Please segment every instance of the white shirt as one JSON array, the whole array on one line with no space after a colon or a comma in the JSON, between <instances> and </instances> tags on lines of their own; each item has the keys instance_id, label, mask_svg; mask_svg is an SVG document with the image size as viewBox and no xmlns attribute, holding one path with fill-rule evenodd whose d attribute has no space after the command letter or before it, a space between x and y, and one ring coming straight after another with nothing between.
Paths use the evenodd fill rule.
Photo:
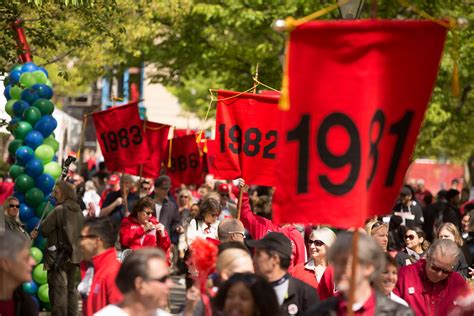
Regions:
<instances>
[{"instance_id":1,"label":"white shirt","mask_svg":"<svg viewBox=\"0 0 474 316\"><path fill-rule=\"evenodd\" d=\"M107 306L95 313L94 312L94 316L133 316L135 315L130 315L122 310L121 308L115 305L107 305ZM154 314L154 316L169 316L172 315L160 309L157 309Z\"/></svg>"},{"instance_id":2,"label":"white shirt","mask_svg":"<svg viewBox=\"0 0 474 316\"><path fill-rule=\"evenodd\" d=\"M207 238L218 239L217 229L220 222L218 221L208 227L203 221L197 221L196 225L196 219L192 219L187 227L186 236L187 240L187 244L190 245L195 239L199 237L205 239Z\"/></svg>"},{"instance_id":3,"label":"white shirt","mask_svg":"<svg viewBox=\"0 0 474 316\"><path fill-rule=\"evenodd\" d=\"M389 298L393 301L397 303L408 307L408 303L404 300L392 292L390 292Z\"/></svg>"}]
</instances>

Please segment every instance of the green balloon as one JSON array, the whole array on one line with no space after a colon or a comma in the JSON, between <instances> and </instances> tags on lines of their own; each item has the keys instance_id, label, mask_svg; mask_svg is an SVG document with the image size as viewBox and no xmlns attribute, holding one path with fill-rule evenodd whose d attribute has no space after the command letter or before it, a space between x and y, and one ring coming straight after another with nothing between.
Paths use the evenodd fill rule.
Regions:
<instances>
[{"instance_id":1,"label":"green balloon","mask_svg":"<svg viewBox=\"0 0 474 316\"><path fill-rule=\"evenodd\" d=\"M32 106L38 108L42 115L52 114L54 110L54 104L50 101L46 99L38 99L38 100L34 102Z\"/></svg>"},{"instance_id":2,"label":"green balloon","mask_svg":"<svg viewBox=\"0 0 474 316\"><path fill-rule=\"evenodd\" d=\"M20 86L16 85L15 85L11 87L10 91L10 95L12 98L13 99L17 99L17 100L21 99L21 94L23 91L23 90Z\"/></svg>"},{"instance_id":3,"label":"green balloon","mask_svg":"<svg viewBox=\"0 0 474 316\"><path fill-rule=\"evenodd\" d=\"M46 164L51 161L54 156L54 150L51 146L43 144L43 145L38 146L35 151L35 157L39 159L44 163L42 164Z\"/></svg>"},{"instance_id":4,"label":"green balloon","mask_svg":"<svg viewBox=\"0 0 474 316\"><path fill-rule=\"evenodd\" d=\"M37 83L35 78L31 72L25 72L21 74L19 81L22 85L29 88L33 86L33 85Z\"/></svg>"},{"instance_id":5,"label":"green balloon","mask_svg":"<svg viewBox=\"0 0 474 316\"><path fill-rule=\"evenodd\" d=\"M40 119L42 115L39 109L33 106L29 106L23 113L23 118L33 126L35 125L38 120L40 120Z\"/></svg>"},{"instance_id":6,"label":"green balloon","mask_svg":"<svg viewBox=\"0 0 474 316\"><path fill-rule=\"evenodd\" d=\"M44 212L46 212L45 217L53 210L54 206L46 201L43 201L36 207L35 212L36 216L39 218L41 218Z\"/></svg>"},{"instance_id":7,"label":"green balloon","mask_svg":"<svg viewBox=\"0 0 474 316\"><path fill-rule=\"evenodd\" d=\"M13 109L13 104L19 100L16 99L11 99L8 101L7 102L5 106L5 111L12 117L14 116Z\"/></svg>"},{"instance_id":8,"label":"green balloon","mask_svg":"<svg viewBox=\"0 0 474 316\"><path fill-rule=\"evenodd\" d=\"M38 264L42 261L43 257L43 254L41 250L36 247L31 247L30 249L30 253L31 257L35 260L36 264ZM33 273L34 275L34 272Z\"/></svg>"},{"instance_id":9,"label":"green balloon","mask_svg":"<svg viewBox=\"0 0 474 316\"><path fill-rule=\"evenodd\" d=\"M14 164L10 167L9 172L11 177L15 180L19 175L24 173L25 169L24 167Z\"/></svg>"},{"instance_id":10,"label":"green balloon","mask_svg":"<svg viewBox=\"0 0 474 316\"><path fill-rule=\"evenodd\" d=\"M48 79L46 75L43 71L38 70L33 72L33 77L35 78L36 82L41 84L45 84Z\"/></svg>"},{"instance_id":11,"label":"green balloon","mask_svg":"<svg viewBox=\"0 0 474 316\"><path fill-rule=\"evenodd\" d=\"M14 66L13 66L11 70L11 72L15 71L16 70L20 70L21 72L22 65L18 64Z\"/></svg>"},{"instance_id":12,"label":"green balloon","mask_svg":"<svg viewBox=\"0 0 474 316\"><path fill-rule=\"evenodd\" d=\"M18 191L25 193L31 189L35 186L35 182L33 178L30 176L26 174L19 174L15 180L15 190Z\"/></svg>"},{"instance_id":13,"label":"green balloon","mask_svg":"<svg viewBox=\"0 0 474 316\"><path fill-rule=\"evenodd\" d=\"M42 263L36 266L33 271L33 279L36 283L41 284L41 285L46 283L47 281L47 272L48 271L44 270L44 264ZM39 291L38 289L38 295L39 293L40 289Z\"/></svg>"},{"instance_id":14,"label":"green balloon","mask_svg":"<svg viewBox=\"0 0 474 316\"><path fill-rule=\"evenodd\" d=\"M23 145L23 141L19 139L14 139L16 140L11 141L9 145L8 144L8 149L9 153L11 156L15 156L16 152L16 151L19 147Z\"/></svg>"},{"instance_id":15,"label":"green balloon","mask_svg":"<svg viewBox=\"0 0 474 316\"><path fill-rule=\"evenodd\" d=\"M38 292L37 292L39 300L46 303L49 303L49 288L47 282L39 287Z\"/></svg>"},{"instance_id":16,"label":"green balloon","mask_svg":"<svg viewBox=\"0 0 474 316\"><path fill-rule=\"evenodd\" d=\"M44 193L39 189L35 187L32 188L26 192L25 197L26 203L30 206L34 208L36 207L43 201L44 197Z\"/></svg>"},{"instance_id":17,"label":"green balloon","mask_svg":"<svg viewBox=\"0 0 474 316\"><path fill-rule=\"evenodd\" d=\"M43 172L50 175L56 180L58 179L61 174L62 170L60 165L56 162L52 161L44 165L44 170Z\"/></svg>"},{"instance_id":18,"label":"green balloon","mask_svg":"<svg viewBox=\"0 0 474 316\"><path fill-rule=\"evenodd\" d=\"M47 79L46 83L45 84L51 88L54 87L52 85L52 81L51 83L50 79Z\"/></svg>"},{"instance_id":19,"label":"green balloon","mask_svg":"<svg viewBox=\"0 0 474 316\"><path fill-rule=\"evenodd\" d=\"M18 139L23 140L29 132L33 130L33 128L31 124L25 121L19 121L13 131L13 133L16 139Z\"/></svg>"},{"instance_id":20,"label":"green balloon","mask_svg":"<svg viewBox=\"0 0 474 316\"><path fill-rule=\"evenodd\" d=\"M53 149L56 153L59 148L59 144L56 140L53 135L50 135L48 138L44 139L43 144L51 146Z\"/></svg>"}]
</instances>

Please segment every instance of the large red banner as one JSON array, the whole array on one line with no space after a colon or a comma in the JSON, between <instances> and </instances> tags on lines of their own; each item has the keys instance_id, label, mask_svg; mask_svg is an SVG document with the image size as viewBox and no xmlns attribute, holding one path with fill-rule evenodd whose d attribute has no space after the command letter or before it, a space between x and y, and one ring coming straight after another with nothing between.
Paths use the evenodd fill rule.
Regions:
<instances>
[{"instance_id":1,"label":"large red banner","mask_svg":"<svg viewBox=\"0 0 474 316\"><path fill-rule=\"evenodd\" d=\"M276 146L279 130L280 111L278 107L279 95L262 95L225 91L218 91L218 98L216 118L216 140L214 144L208 145L208 156L209 172L214 174L217 179L235 179L241 177L249 184L273 186L276 182L275 177Z\"/></svg>"},{"instance_id":2,"label":"large red banner","mask_svg":"<svg viewBox=\"0 0 474 316\"><path fill-rule=\"evenodd\" d=\"M368 217L389 213L399 190L406 172L424 114L435 82L446 33L446 29L439 25L428 21L403 21L355 20L343 21L312 22L297 27L291 34L289 43L287 73L290 110L282 115L282 131L278 147L278 180L274 203L274 219L277 223L288 222L327 224L342 228L361 226Z\"/></svg>"},{"instance_id":3,"label":"large red banner","mask_svg":"<svg viewBox=\"0 0 474 316\"><path fill-rule=\"evenodd\" d=\"M189 135L181 137L174 138L170 141L171 147L171 167L166 170L172 181L173 186L178 187L182 184L187 184L185 185L193 184L200 185L203 180L203 171L201 154L196 139L196 135Z\"/></svg>"},{"instance_id":4,"label":"large red banner","mask_svg":"<svg viewBox=\"0 0 474 316\"><path fill-rule=\"evenodd\" d=\"M143 131L143 124L139 116L138 107L138 103L134 102L126 105L114 107L103 111L97 112L92 114L96 131L96 135L108 170L122 172L125 168L145 163L150 158L150 152Z\"/></svg>"},{"instance_id":5,"label":"large red banner","mask_svg":"<svg viewBox=\"0 0 474 316\"><path fill-rule=\"evenodd\" d=\"M135 175L140 175L145 178L157 178L160 174L161 166L162 162L167 162L168 155L167 150L170 125L162 124L149 121L142 121L145 136L150 152L149 160L141 166L130 167L125 169L125 173Z\"/></svg>"}]
</instances>

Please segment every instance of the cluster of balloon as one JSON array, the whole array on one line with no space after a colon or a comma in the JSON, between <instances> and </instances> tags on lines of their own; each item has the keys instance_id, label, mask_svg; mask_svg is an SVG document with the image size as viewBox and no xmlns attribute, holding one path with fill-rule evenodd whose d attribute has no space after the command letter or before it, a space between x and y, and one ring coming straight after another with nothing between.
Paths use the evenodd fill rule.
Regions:
<instances>
[{"instance_id":1,"label":"cluster of balloon","mask_svg":"<svg viewBox=\"0 0 474 316\"><path fill-rule=\"evenodd\" d=\"M20 218L30 233L37 226L44 212L49 212L53 207L46 208L47 201L62 170L55 156L60 144L55 140L53 132L57 126L57 122L53 117L54 105L51 101L53 94L52 84L45 69L36 65L32 61L21 65L14 66L5 81L5 87L4 94L7 100L5 110L11 117L8 128L12 133L15 139L8 145L8 150L11 156L15 158L15 162L10 168L9 172L15 183L14 194L20 201ZM34 297L36 301L41 302L41 306L48 308L49 302L46 274L42 262L42 252L45 246L45 241L40 235L35 242L35 247L31 247L31 253L37 263L33 271L33 281L24 284L23 289Z\"/></svg>"}]
</instances>

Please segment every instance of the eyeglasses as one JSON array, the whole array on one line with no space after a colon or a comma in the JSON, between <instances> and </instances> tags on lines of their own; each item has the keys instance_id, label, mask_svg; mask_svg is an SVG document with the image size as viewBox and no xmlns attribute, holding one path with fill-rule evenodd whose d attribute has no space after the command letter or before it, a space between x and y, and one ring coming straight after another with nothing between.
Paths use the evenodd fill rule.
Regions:
<instances>
[{"instance_id":1,"label":"eyeglasses","mask_svg":"<svg viewBox=\"0 0 474 316\"><path fill-rule=\"evenodd\" d=\"M94 235L90 234L92 235L80 235L79 237L81 240L89 238L97 238L100 236Z\"/></svg>"},{"instance_id":2,"label":"eyeglasses","mask_svg":"<svg viewBox=\"0 0 474 316\"><path fill-rule=\"evenodd\" d=\"M325 243L319 240L309 240L307 241L308 245L314 244L314 245L319 247L325 245Z\"/></svg>"},{"instance_id":3,"label":"eyeglasses","mask_svg":"<svg viewBox=\"0 0 474 316\"><path fill-rule=\"evenodd\" d=\"M148 216L152 216L153 214L153 212L152 211L148 211L147 213L147 211L143 211L143 213L144 213Z\"/></svg>"},{"instance_id":4,"label":"eyeglasses","mask_svg":"<svg viewBox=\"0 0 474 316\"><path fill-rule=\"evenodd\" d=\"M447 269L439 267L432 262L431 261L430 268L430 269L436 272L442 272L444 274L449 275L453 273L453 270L449 269Z\"/></svg>"},{"instance_id":5,"label":"eyeglasses","mask_svg":"<svg viewBox=\"0 0 474 316\"><path fill-rule=\"evenodd\" d=\"M246 237L244 232L238 231L231 231L227 234L240 234L242 237L243 238L245 239Z\"/></svg>"},{"instance_id":6,"label":"eyeglasses","mask_svg":"<svg viewBox=\"0 0 474 316\"><path fill-rule=\"evenodd\" d=\"M414 235L407 235L406 234L405 239L411 240L414 240L416 236Z\"/></svg>"},{"instance_id":7,"label":"eyeglasses","mask_svg":"<svg viewBox=\"0 0 474 316\"><path fill-rule=\"evenodd\" d=\"M12 208L19 208L19 205L15 204L9 204L9 207Z\"/></svg>"},{"instance_id":8,"label":"eyeglasses","mask_svg":"<svg viewBox=\"0 0 474 316\"><path fill-rule=\"evenodd\" d=\"M179 196L179 198L184 198L188 199L190 197L186 196Z\"/></svg>"},{"instance_id":9,"label":"eyeglasses","mask_svg":"<svg viewBox=\"0 0 474 316\"><path fill-rule=\"evenodd\" d=\"M166 275L165 275L159 278L146 278L147 281L156 281L162 283L166 283L166 281L172 277L168 274Z\"/></svg>"}]
</instances>

